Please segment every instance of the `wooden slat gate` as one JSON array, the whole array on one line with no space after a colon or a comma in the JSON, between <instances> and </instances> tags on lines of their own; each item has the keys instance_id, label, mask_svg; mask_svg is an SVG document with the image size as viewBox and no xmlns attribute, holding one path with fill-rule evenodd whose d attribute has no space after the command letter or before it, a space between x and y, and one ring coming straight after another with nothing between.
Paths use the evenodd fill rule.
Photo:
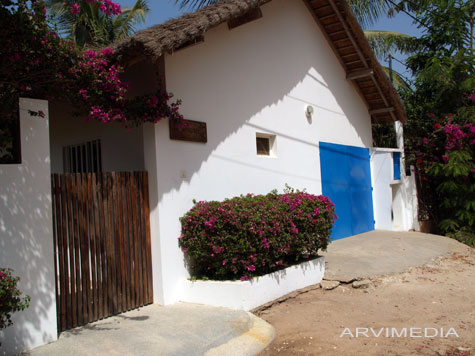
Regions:
<instances>
[{"instance_id":1,"label":"wooden slat gate","mask_svg":"<svg viewBox=\"0 0 475 356\"><path fill-rule=\"evenodd\" d=\"M62 331L148 304L153 302L148 189L148 176L146 172L113 172L105 173L52 174L52 193L53 213L58 330Z\"/></svg>"}]
</instances>

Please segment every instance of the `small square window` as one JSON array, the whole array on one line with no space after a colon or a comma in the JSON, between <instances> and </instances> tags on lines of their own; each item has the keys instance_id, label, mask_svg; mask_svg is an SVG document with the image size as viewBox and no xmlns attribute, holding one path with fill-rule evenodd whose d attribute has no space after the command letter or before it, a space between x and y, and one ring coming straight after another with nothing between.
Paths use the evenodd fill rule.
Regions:
<instances>
[{"instance_id":1,"label":"small square window","mask_svg":"<svg viewBox=\"0 0 475 356\"><path fill-rule=\"evenodd\" d=\"M275 135L271 135L259 133L256 133L256 147L257 155L264 156L276 156L275 153Z\"/></svg>"},{"instance_id":2,"label":"small square window","mask_svg":"<svg viewBox=\"0 0 475 356\"><path fill-rule=\"evenodd\" d=\"M265 137L256 137L257 154L260 155L270 155L270 139Z\"/></svg>"}]
</instances>

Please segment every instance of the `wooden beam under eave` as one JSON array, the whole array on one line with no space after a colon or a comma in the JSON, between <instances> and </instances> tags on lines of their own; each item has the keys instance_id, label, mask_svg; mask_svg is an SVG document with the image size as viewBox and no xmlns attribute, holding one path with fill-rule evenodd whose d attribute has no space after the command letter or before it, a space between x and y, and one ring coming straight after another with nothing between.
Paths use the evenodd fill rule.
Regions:
<instances>
[{"instance_id":1,"label":"wooden beam under eave","mask_svg":"<svg viewBox=\"0 0 475 356\"><path fill-rule=\"evenodd\" d=\"M321 32L324 36L326 40L340 64L341 64L342 68L346 68L346 66L341 56L334 43L331 39L325 27L321 21L320 20L317 14L315 9L313 7L310 2L312 0L303 0L304 3L308 9L315 21Z\"/></svg>"},{"instance_id":2,"label":"wooden beam under eave","mask_svg":"<svg viewBox=\"0 0 475 356\"><path fill-rule=\"evenodd\" d=\"M372 115L380 114L385 113L390 113L395 111L395 108L393 107L386 107L388 108L383 108L379 109L369 110L369 114Z\"/></svg>"},{"instance_id":3,"label":"wooden beam under eave","mask_svg":"<svg viewBox=\"0 0 475 356\"><path fill-rule=\"evenodd\" d=\"M355 80L360 78L372 76L374 73L373 69L372 68L368 68L368 69L361 70L348 73L346 77L347 80Z\"/></svg>"},{"instance_id":4,"label":"wooden beam under eave","mask_svg":"<svg viewBox=\"0 0 475 356\"><path fill-rule=\"evenodd\" d=\"M334 1L335 0L327 0L334 11L340 23L347 34L348 38L355 48L355 50L363 63L365 68L369 68L369 66L366 59L361 50L357 42L352 33L348 27L340 11Z\"/></svg>"}]
</instances>

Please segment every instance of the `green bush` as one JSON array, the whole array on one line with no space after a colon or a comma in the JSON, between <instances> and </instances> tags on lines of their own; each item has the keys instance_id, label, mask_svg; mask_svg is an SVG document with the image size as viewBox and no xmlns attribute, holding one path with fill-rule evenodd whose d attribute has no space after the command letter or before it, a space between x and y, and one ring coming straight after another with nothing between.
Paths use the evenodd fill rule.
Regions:
<instances>
[{"instance_id":1,"label":"green bush","mask_svg":"<svg viewBox=\"0 0 475 356\"><path fill-rule=\"evenodd\" d=\"M21 277L13 277L12 274L13 270L9 268L0 268L0 330L12 324L11 316L14 312L24 310L29 306L30 298L29 296L21 297L22 292L17 288L17 284Z\"/></svg>"},{"instance_id":2,"label":"green bush","mask_svg":"<svg viewBox=\"0 0 475 356\"><path fill-rule=\"evenodd\" d=\"M416 164L420 179L421 193L419 197L425 205L430 207L431 216L437 224L442 233L456 238L460 241L469 244L473 243L473 236L475 236L475 122L460 122L456 115L438 117L433 115L434 124L432 133L418 142L419 151L416 152L417 159ZM475 92L472 98L475 104Z\"/></svg>"},{"instance_id":3,"label":"green bush","mask_svg":"<svg viewBox=\"0 0 475 356\"><path fill-rule=\"evenodd\" d=\"M192 276L220 280L247 280L253 276L258 276L282 269L290 265L318 256L318 249L326 249L330 239L331 230L336 217L333 203L327 197L314 195L287 188L284 194L278 194L274 191L266 195L249 195L237 197L223 201L199 202L181 218L182 234L179 238L179 244L189 261Z\"/></svg>"},{"instance_id":4,"label":"green bush","mask_svg":"<svg viewBox=\"0 0 475 356\"><path fill-rule=\"evenodd\" d=\"M448 236L453 238L460 242L461 242L467 245L475 248L475 234L474 232L467 229L462 228L462 229L454 233L449 233Z\"/></svg>"}]
</instances>

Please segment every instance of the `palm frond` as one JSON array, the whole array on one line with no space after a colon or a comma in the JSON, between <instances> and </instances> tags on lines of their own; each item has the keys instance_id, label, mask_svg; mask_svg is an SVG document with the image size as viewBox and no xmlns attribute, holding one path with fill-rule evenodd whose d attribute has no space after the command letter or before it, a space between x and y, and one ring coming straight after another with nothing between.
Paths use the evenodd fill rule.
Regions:
<instances>
[{"instance_id":1,"label":"palm frond","mask_svg":"<svg viewBox=\"0 0 475 356\"><path fill-rule=\"evenodd\" d=\"M348 2L356 18L363 28L366 28L370 26L375 24L381 16L387 16L388 11L389 9L388 2L384 0L349 0Z\"/></svg>"},{"instance_id":2,"label":"palm frond","mask_svg":"<svg viewBox=\"0 0 475 356\"><path fill-rule=\"evenodd\" d=\"M135 26L138 24L145 23L145 16L151 11L146 0L137 0L132 8L127 8L123 9L121 14L115 17L113 21L114 35L114 40L118 40L128 36L135 32Z\"/></svg>"},{"instance_id":3,"label":"palm frond","mask_svg":"<svg viewBox=\"0 0 475 356\"><path fill-rule=\"evenodd\" d=\"M135 26L145 22L145 17L150 11L147 0L137 0L132 8L126 8L122 10L122 13L116 16L104 14L99 8L97 3L84 0L47 0L47 5L50 15L57 27L60 34L73 40L79 47L90 46L102 46L107 45L118 39L121 39L130 35L135 32ZM72 3L78 3L80 6L80 11L78 15L72 14L70 7Z\"/></svg>"},{"instance_id":4,"label":"palm frond","mask_svg":"<svg viewBox=\"0 0 475 356\"><path fill-rule=\"evenodd\" d=\"M401 89L409 90L410 88L410 84L408 79L407 79L401 74L393 69L392 68L393 84L396 89L398 89L403 88ZM386 74L390 77L390 71L389 67L383 66L382 67L383 69Z\"/></svg>"},{"instance_id":5,"label":"palm frond","mask_svg":"<svg viewBox=\"0 0 475 356\"><path fill-rule=\"evenodd\" d=\"M389 54L393 54L398 52L402 54L411 54L418 50L420 46L416 37L401 33L389 31L384 31L366 30L364 32L367 39L376 56L380 59L386 58Z\"/></svg>"},{"instance_id":6,"label":"palm frond","mask_svg":"<svg viewBox=\"0 0 475 356\"><path fill-rule=\"evenodd\" d=\"M400 12L406 12L410 13L419 11L422 8L427 5L427 3L431 0L402 0L398 2L393 2L393 7L388 11L388 15L391 17Z\"/></svg>"}]
</instances>

